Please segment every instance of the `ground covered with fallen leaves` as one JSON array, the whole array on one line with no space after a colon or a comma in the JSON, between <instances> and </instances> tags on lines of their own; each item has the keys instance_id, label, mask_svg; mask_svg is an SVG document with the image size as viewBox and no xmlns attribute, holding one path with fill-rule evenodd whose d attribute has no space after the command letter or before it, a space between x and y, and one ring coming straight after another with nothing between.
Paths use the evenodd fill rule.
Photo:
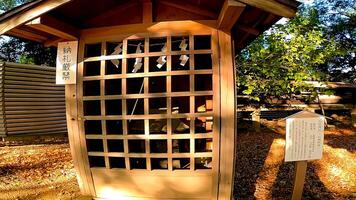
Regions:
<instances>
[{"instance_id":1,"label":"ground covered with fallen leaves","mask_svg":"<svg viewBox=\"0 0 356 200\"><path fill-rule=\"evenodd\" d=\"M35 140L31 142L14 141L3 143L5 142L0 142L0 200L15 199L42 199L51 200L62 199L76 199L80 194L78 185L76 181L76 176L73 165L68 141L64 138L60 139L56 138L57 139L39 140Z\"/></svg>"},{"instance_id":2,"label":"ground covered with fallen leaves","mask_svg":"<svg viewBox=\"0 0 356 200\"><path fill-rule=\"evenodd\" d=\"M292 194L295 168L294 163L284 163L284 156L285 134L285 121L263 121L260 132L256 132L251 126L246 123L239 126L238 130L237 157L234 195L235 199L290 199ZM321 160L313 161L308 162L306 178L302 199L356 199L356 128L353 128L350 123L336 123L336 125L330 125L325 131L323 152L323 156Z\"/></svg>"},{"instance_id":3,"label":"ground covered with fallen leaves","mask_svg":"<svg viewBox=\"0 0 356 200\"><path fill-rule=\"evenodd\" d=\"M59 138L52 138L31 140L25 142L21 140L0 142L0 200L15 199L48 199L52 200L73 199L82 199L76 180L76 176L67 139L63 136ZM263 121L260 132L256 132L248 123L240 122L238 128L237 156L234 195L235 199L290 199L293 187L294 163L284 163L285 123L281 121ZM322 160L308 162L307 175L302 199L355 199L356 185L356 129L349 124L340 123L325 130L324 152Z\"/></svg>"}]
</instances>

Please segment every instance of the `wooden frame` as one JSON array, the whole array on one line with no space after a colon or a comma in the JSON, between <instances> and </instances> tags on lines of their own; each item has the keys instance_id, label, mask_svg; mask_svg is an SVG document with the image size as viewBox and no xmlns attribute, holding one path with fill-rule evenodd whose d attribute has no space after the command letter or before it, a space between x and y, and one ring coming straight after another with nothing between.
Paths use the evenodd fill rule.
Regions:
<instances>
[{"instance_id":1,"label":"wooden frame","mask_svg":"<svg viewBox=\"0 0 356 200\"><path fill-rule=\"evenodd\" d=\"M295 16L296 12L296 11L289 7L280 3L275 0L236 0L238 1L254 7L261 8L259 9L265 10L278 16L280 16L290 18Z\"/></svg>"},{"instance_id":2,"label":"wooden frame","mask_svg":"<svg viewBox=\"0 0 356 200\"><path fill-rule=\"evenodd\" d=\"M79 30L74 27L48 15L42 15L42 16L35 19L27 23L26 24L26 25L38 30L51 34L59 38L67 40L77 40L79 36Z\"/></svg>"},{"instance_id":3,"label":"wooden frame","mask_svg":"<svg viewBox=\"0 0 356 200\"><path fill-rule=\"evenodd\" d=\"M222 9L220 13L217 21L217 25L218 29L222 30L229 33L239 18L246 6L246 5L241 3L234 0L225 0Z\"/></svg>"},{"instance_id":4,"label":"wooden frame","mask_svg":"<svg viewBox=\"0 0 356 200\"><path fill-rule=\"evenodd\" d=\"M76 92L74 99L67 101L72 103L67 107L71 117L68 120L68 129L75 132L76 126L80 136L71 136L73 155L82 155L74 158L81 178L80 186L86 194L96 195L95 183L104 184L98 178L99 174L104 176L103 171L95 168L89 168L88 156L105 156L106 171L109 164L108 156L118 157L127 156L138 158L156 158L167 157L169 161L168 170L155 170L150 172L159 176L166 175L177 177L186 176L191 173L204 175L212 178L212 199L231 199L231 182L229 176L232 172L225 173L234 168L218 168L223 163L233 164L233 157L222 156L232 151L226 151L220 143L225 141L225 144L234 145L234 140L227 140L221 137L224 128L220 127L220 123L225 124L228 132L233 124L221 122L220 98L223 93L227 94L233 90L234 85L224 88L218 84L223 74L230 76L232 68L226 67L226 70L222 70L222 66L230 63L222 63L220 54L223 53L219 47L221 42L228 42L231 46L231 41L221 40L221 33L215 29L197 22L188 21L189 25L179 31L174 28L184 22L169 22L172 29L169 33L166 23L153 24L152 27L148 26L145 31L135 32L135 34L125 33L125 30L131 31L134 26L123 26L127 29L114 28L104 35L93 33L94 29L83 31L79 47L78 84L76 88L66 87L68 98L70 93ZM206 116L213 116L214 122L213 134L195 134L192 127L190 134L183 134L175 135L168 131L167 136L151 135L147 132L143 135L127 135L125 120L123 121L124 135L106 135L105 123L102 123L103 135L84 135L84 129L83 120L99 120L103 122L110 119L145 119L145 127L148 127L148 119L180 118ZM108 52L104 51L106 43L101 41L118 41L123 40L125 53L128 39L155 37L168 37L167 47L171 47L171 36L189 35L190 50L178 52L170 51L166 52L167 58L167 72L149 73L147 61L149 57L163 55L162 52L148 52L146 45L144 54L126 54L115 56L107 56ZM143 94L126 94L105 96L102 91L99 96L83 96L82 85L83 81L97 80L101 81L101 88L105 87L105 80L118 79L126 80L137 75L124 73L127 65L126 58L133 58L141 56L145 58L144 72L138 75L144 77L145 89ZM127 117L105 115L105 100L122 98L124 95L126 99L162 97L167 97L168 114L159 114L147 116L148 112L148 99L144 100L145 110L145 115L128 116ZM171 97L190 96L190 110L194 109L194 97L204 95L214 95L214 113L192 113L171 115ZM193 138L213 138L213 149L216 149L211 153L172 153L172 139L179 139L190 138L190 144L191 152L194 152L194 142ZM167 147L169 149L167 153L151 154L129 153L127 145L129 139L146 139L146 153L149 149L148 143L150 139L168 139ZM172 159L190 156L190 163L194 166L195 157L212 157L214 165L212 171L196 171L192 166L189 173L185 171L172 171ZM213 74L213 91L191 92L194 88L194 74ZM171 92L170 87L172 75L185 75L190 76L190 92ZM148 77L167 76L167 93L147 93L148 83ZM170 56L185 54L189 55L191 68L186 71L169 71L172 60ZM213 70L194 70L194 53L212 55ZM101 116L83 116L83 100L99 100L101 104ZM104 75L105 61L112 59L122 59L122 65L123 73L116 75ZM211 35L211 50L191 50L194 45L193 35L207 35ZM102 56L96 57L84 58L84 45L88 43L95 43L100 41L102 49ZM84 62L101 62L101 72L99 76L83 77ZM108 147L106 141L110 139L124 139L124 153L115 153L106 151ZM104 141L104 152L87 152L86 145L86 139L100 139ZM145 173L140 170L129 171L125 170L109 170L113 172L105 171L115 177L118 172L121 176L128 172L131 177ZM146 159L147 169L151 170L150 159ZM125 159L126 168L130 167L130 162L128 158ZM122 81L122 91L125 91L126 81ZM121 106L126 109L126 103L124 99ZM191 120L191 128L195 121ZM234 103L234 97L229 101ZM171 126L169 119L167 126ZM147 38L144 44L148 44ZM98 175L92 177L93 173Z\"/></svg>"}]
</instances>

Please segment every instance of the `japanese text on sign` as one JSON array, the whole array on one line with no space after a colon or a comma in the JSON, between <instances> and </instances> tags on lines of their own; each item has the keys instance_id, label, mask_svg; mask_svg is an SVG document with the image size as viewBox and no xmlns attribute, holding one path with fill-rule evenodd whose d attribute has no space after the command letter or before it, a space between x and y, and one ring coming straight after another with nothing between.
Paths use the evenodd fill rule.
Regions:
<instances>
[{"instance_id":1,"label":"japanese text on sign","mask_svg":"<svg viewBox=\"0 0 356 200\"><path fill-rule=\"evenodd\" d=\"M76 79L77 57L77 53L78 43L77 41L74 41L70 42L64 42L58 43L57 57L56 68L56 84L76 84Z\"/></svg>"},{"instance_id":2,"label":"japanese text on sign","mask_svg":"<svg viewBox=\"0 0 356 200\"><path fill-rule=\"evenodd\" d=\"M286 147L285 160L286 162L290 161L313 160L317 159L321 159L322 155L323 144L324 134L323 135L324 129L324 118L317 117L315 118L293 118L287 119L286 134Z\"/></svg>"}]
</instances>

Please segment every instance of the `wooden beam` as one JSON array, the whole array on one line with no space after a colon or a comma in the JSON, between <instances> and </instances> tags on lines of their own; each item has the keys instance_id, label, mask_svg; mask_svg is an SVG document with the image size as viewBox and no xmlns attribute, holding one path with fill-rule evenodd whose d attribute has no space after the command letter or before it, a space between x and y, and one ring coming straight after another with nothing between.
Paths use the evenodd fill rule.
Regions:
<instances>
[{"instance_id":1,"label":"wooden beam","mask_svg":"<svg viewBox=\"0 0 356 200\"><path fill-rule=\"evenodd\" d=\"M53 17L47 15L43 15L43 16L37 18L25 24L37 30L39 30L48 33L57 37L60 38L68 40L77 40L79 36L79 30L76 28L64 22Z\"/></svg>"},{"instance_id":2,"label":"wooden beam","mask_svg":"<svg viewBox=\"0 0 356 200\"><path fill-rule=\"evenodd\" d=\"M216 20L202 20L188 21L176 21L162 22L158 22L151 24L132 24L113 26L101 27L97 28L81 29L81 39L88 41L95 41L100 40L101 37L109 37L118 38L122 37L123 39L129 37L131 34L131 37L143 37L140 33L147 32L156 35L160 35L164 36L171 35L171 32L188 34L187 33L204 35L205 34L209 34L211 31L216 29ZM122 36L118 36L119 33Z\"/></svg>"},{"instance_id":3,"label":"wooden beam","mask_svg":"<svg viewBox=\"0 0 356 200\"><path fill-rule=\"evenodd\" d=\"M178 1L174 0L174 1L163 0L158 2L173 7L187 11L193 13L203 16L210 17L208 18L216 19L217 15L215 12L196 6L192 5L191 2L182 1Z\"/></svg>"},{"instance_id":4,"label":"wooden beam","mask_svg":"<svg viewBox=\"0 0 356 200\"><path fill-rule=\"evenodd\" d=\"M251 6L256 7L271 13L276 15L279 16L290 18L295 16L296 12L295 10L289 7L274 0L238 0L238 1Z\"/></svg>"},{"instance_id":5,"label":"wooden beam","mask_svg":"<svg viewBox=\"0 0 356 200\"><path fill-rule=\"evenodd\" d=\"M58 43L64 41L64 39L60 38L51 38L53 39L49 39L44 42L44 46L47 47L54 46L58 46Z\"/></svg>"},{"instance_id":6,"label":"wooden beam","mask_svg":"<svg viewBox=\"0 0 356 200\"><path fill-rule=\"evenodd\" d=\"M230 32L232 28L239 18L246 6L246 5L241 3L234 0L225 0L224 4L219 15L218 22L217 21L218 26L217 28L221 30Z\"/></svg>"},{"instance_id":7,"label":"wooden beam","mask_svg":"<svg viewBox=\"0 0 356 200\"><path fill-rule=\"evenodd\" d=\"M37 4L32 8L16 14L12 16L10 16L2 21L0 25L0 35L1 35L7 32L16 27L36 18L45 13L55 8L71 1L72 0L46 0L48 1L44 1Z\"/></svg>"},{"instance_id":8,"label":"wooden beam","mask_svg":"<svg viewBox=\"0 0 356 200\"><path fill-rule=\"evenodd\" d=\"M116 7L112 8L105 12L97 16L95 16L86 20L85 20L83 24L86 26L93 26L97 24L111 16L116 14L117 13L121 13L125 11L127 9L131 7L139 5L137 1L127 1L127 2Z\"/></svg>"},{"instance_id":9,"label":"wooden beam","mask_svg":"<svg viewBox=\"0 0 356 200\"><path fill-rule=\"evenodd\" d=\"M239 29L250 34L257 36L260 34L260 31L255 28L246 26L245 25L241 25L237 27Z\"/></svg>"},{"instance_id":10,"label":"wooden beam","mask_svg":"<svg viewBox=\"0 0 356 200\"><path fill-rule=\"evenodd\" d=\"M18 28L14 28L6 33L7 35L15 37L22 38L38 42L42 42L41 43L48 39L47 37L40 35L36 33L30 32L32 31L25 30Z\"/></svg>"},{"instance_id":11,"label":"wooden beam","mask_svg":"<svg viewBox=\"0 0 356 200\"><path fill-rule=\"evenodd\" d=\"M143 0L143 23L152 23L153 21L152 8L152 4L151 0Z\"/></svg>"},{"instance_id":12,"label":"wooden beam","mask_svg":"<svg viewBox=\"0 0 356 200\"><path fill-rule=\"evenodd\" d=\"M240 48L239 49L243 48L246 42L245 40L250 36L250 34L248 31L247 34L243 35L244 36L239 36L239 41L236 45L236 48ZM249 27L254 28L259 24L267 18L265 17L270 18L271 14L266 13L259 16L258 20L257 20Z\"/></svg>"}]
</instances>

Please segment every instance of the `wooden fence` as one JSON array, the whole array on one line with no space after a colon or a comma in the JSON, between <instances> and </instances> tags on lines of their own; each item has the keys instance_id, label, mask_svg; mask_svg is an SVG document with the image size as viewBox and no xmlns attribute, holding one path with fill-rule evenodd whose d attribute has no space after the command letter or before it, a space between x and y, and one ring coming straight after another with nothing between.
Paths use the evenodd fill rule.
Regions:
<instances>
[{"instance_id":1,"label":"wooden fence","mask_svg":"<svg viewBox=\"0 0 356 200\"><path fill-rule=\"evenodd\" d=\"M0 101L0 137L23 134L30 135L65 133L67 132L65 109L65 104L64 87L62 86L55 85L55 68L51 67L30 65L19 64L4 62L6 63L0 63L0 90L1 94Z\"/></svg>"}]
</instances>

